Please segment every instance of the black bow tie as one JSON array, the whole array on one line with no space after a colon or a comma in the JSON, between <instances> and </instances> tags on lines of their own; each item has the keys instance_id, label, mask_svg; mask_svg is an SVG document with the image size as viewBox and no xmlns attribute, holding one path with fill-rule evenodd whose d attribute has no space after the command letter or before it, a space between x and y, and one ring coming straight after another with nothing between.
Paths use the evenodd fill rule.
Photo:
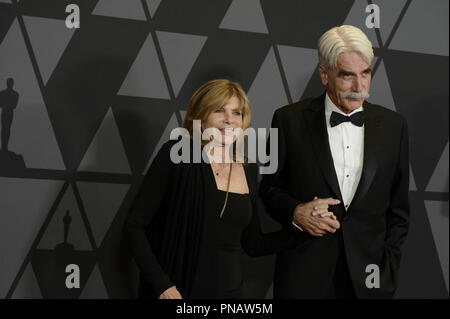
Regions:
<instances>
[{"instance_id":1,"label":"black bow tie","mask_svg":"<svg viewBox=\"0 0 450 319\"><path fill-rule=\"evenodd\" d=\"M330 117L330 123L331 127L337 126L338 125L344 122L350 122L355 125L360 127L364 124L365 116L364 111L361 111L354 114L350 116L347 116L333 111Z\"/></svg>"}]
</instances>

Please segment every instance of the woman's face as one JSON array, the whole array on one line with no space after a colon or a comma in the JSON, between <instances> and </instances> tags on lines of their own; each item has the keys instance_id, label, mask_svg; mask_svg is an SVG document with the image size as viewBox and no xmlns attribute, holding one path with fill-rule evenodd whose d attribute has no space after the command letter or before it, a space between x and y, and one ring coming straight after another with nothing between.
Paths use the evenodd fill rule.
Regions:
<instances>
[{"instance_id":1,"label":"woman's face","mask_svg":"<svg viewBox=\"0 0 450 319\"><path fill-rule=\"evenodd\" d=\"M211 128L216 128L220 131L222 138L221 143L224 145L233 143L236 139L236 133L233 131L238 128L242 128L242 113L240 109L240 103L239 99L234 95L224 106L210 114L207 119L203 126L204 129Z\"/></svg>"}]
</instances>

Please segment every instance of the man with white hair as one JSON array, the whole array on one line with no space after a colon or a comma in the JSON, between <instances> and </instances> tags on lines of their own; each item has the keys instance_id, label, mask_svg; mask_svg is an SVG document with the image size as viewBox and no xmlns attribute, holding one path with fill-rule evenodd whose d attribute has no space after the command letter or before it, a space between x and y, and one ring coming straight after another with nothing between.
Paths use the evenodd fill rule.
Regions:
<instances>
[{"instance_id":1,"label":"man with white hair","mask_svg":"<svg viewBox=\"0 0 450 319\"><path fill-rule=\"evenodd\" d=\"M347 25L331 29L322 35L318 43L320 77L327 90L322 96L301 101L278 109L273 116L272 127L278 129L279 164L276 173L264 176L260 188L260 195L269 214L284 225L290 224L298 228L298 242L295 247L278 254L274 279L274 298L392 298L397 286L402 247L407 235L409 223L409 201L408 197L409 179L408 135L406 122L402 116L388 109L365 101L369 96L373 51L371 43L360 29Z\"/></svg>"}]
</instances>

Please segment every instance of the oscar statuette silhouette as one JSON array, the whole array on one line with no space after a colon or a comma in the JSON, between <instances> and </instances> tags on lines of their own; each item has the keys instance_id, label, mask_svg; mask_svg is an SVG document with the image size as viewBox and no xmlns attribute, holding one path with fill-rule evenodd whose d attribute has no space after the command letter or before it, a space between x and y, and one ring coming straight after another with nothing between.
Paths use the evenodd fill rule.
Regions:
<instances>
[{"instance_id":1,"label":"oscar statuette silhouette","mask_svg":"<svg viewBox=\"0 0 450 319\"><path fill-rule=\"evenodd\" d=\"M31 261L43 296L45 298L67 298L74 299L79 298L82 291L87 281L89 275L92 271L95 264L95 255L93 251L80 250L76 250L73 244L70 243L69 236L72 224L72 217L69 210L66 210L64 216L58 215L59 222L62 218L63 234L63 241L57 244L54 249L38 249L34 250ZM80 270L80 288L67 287L66 282L66 278L70 275L67 271L67 265L76 265ZM80 229L74 229L72 231L73 237L77 232L84 231Z\"/></svg>"},{"instance_id":2,"label":"oscar statuette silhouette","mask_svg":"<svg viewBox=\"0 0 450 319\"><path fill-rule=\"evenodd\" d=\"M17 106L20 94L13 89L14 83L14 79L9 77L6 82L7 84L6 90L0 91L1 126L1 138L0 161L0 172L11 172L24 170L26 168L24 160L22 155L14 153L8 149L11 133L11 128L14 117L14 110Z\"/></svg>"}]
</instances>

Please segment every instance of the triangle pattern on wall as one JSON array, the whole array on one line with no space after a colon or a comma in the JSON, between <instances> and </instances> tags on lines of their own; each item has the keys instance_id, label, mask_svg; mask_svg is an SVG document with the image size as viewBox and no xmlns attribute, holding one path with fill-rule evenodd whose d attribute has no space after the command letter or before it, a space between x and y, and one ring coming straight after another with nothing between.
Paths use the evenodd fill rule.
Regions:
<instances>
[{"instance_id":1,"label":"triangle pattern on wall","mask_svg":"<svg viewBox=\"0 0 450 319\"><path fill-rule=\"evenodd\" d=\"M220 28L241 31L262 33L267 34L268 32L265 20L263 11L259 0L248 0L244 1L240 0L233 0L220 25Z\"/></svg>"},{"instance_id":2,"label":"triangle pattern on wall","mask_svg":"<svg viewBox=\"0 0 450 319\"><path fill-rule=\"evenodd\" d=\"M130 169L127 157L125 152L120 134L111 108L109 108L98 130L86 152L78 168L79 171L87 171L113 173L126 174L130 174Z\"/></svg>"},{"instance_id":3,"label":"triangle pattern on wall","mask_svg":"<svg viewBox=\"0 0 450 319\"><path fill-rule=\"evenodd\" d=\"M142 5L140 0L129 0L125 1L121 0L100 0L97 4L92 13L92 14L105 16L129 19L140 20L146 20Z\"/></svg>"}]
</instances>

